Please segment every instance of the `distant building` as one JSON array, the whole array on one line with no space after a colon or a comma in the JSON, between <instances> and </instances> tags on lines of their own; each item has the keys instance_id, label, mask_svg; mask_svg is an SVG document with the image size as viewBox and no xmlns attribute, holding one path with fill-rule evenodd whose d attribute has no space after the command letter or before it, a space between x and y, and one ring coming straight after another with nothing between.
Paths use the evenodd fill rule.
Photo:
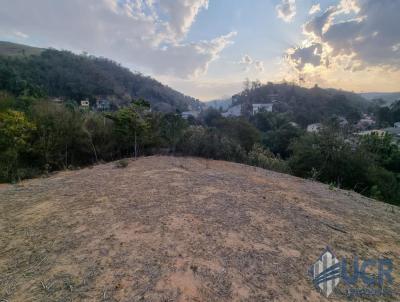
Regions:
<instances>
[{"instance_id":1,"label":"distant building","mask_svg":"<svg viewBox=\"0 0 400 302\"><path fill-rule=\"evenodd\" d=\"M272 112L273 108L273 103L268 103L266 104L252 104L252 109L253 115L257 114L259 112L263 111L268 112Z\"/></svg>"},{"instance_id":2,"label":"distant building","mask_svg":"<svg viewBox=\"0 0 400 302\"><path fill-rule=\"evenodd\" d=\"M187 119L191 116L195 118L197 118L199 114L199 112L197 111L191 110L193 111L189 111L183 112L181 114L182 118Z\"/></svg>"},{"instance_id":3,"label":"distant building","mask_svg":"<svg viewBox=\"0 0 400 302\"><path fill-rule=\"evenodd\" d=\"M345 117L339 116L338 119L339 124L341 127L345 127L346 126L349 124L347 119Z\"/></svg>"},{"instance_id":4,"label":"distant building","mask_svg":"<svg viewBox=\"0 0 400 302\"><path fill-rule=\"evenodd\" d=\"M386 132L385 130L375 129L376 130L371 130L361 131L354 134L360 136L373 135L384 136Z\"/></svg>"},{"instance_id":5,"label":"distant building","mask_svg":"<svg viewBox=\"0 0 400 302\"><path fill-rule=\"evenodd\" d=\"M394 122L394 128L400 128L400 122L396 122L395 124Z\"/></svg>"},{"instance_id":6,"label":"distant building","mask_svg":"<svg viewBox=\"0 0 400 302\"><path fill-rule=\"evenodd\" d=\"M81 100L80 105L81 108L84 109L89 109L90 107L90 103L88 99L84 99L86 100Z\"/></svg>"},{"instance_id":7,"label":"distant building","mask_svg":"<svg viewBox=\"0 0 400 302\"><path fill-rule=\"evenodd\" d=\"M222 116L225 117L232 117L230 116L236 117L241 116L241 105L235 105L237 106L230 107L227 111L222 113Z\"/></svg>"},{"instance_id":8,"label":"distant building","mask_svg":"<svg viewBox=\"0 0 400 302\"><path fill-rule=\"evenodd\" d=\"M359 120L356 126L357 128L361 130L365 130L369 129L373 126L375 125L375 120L370 116L366 114L364 114L362 118L362 119Z\"/></svg>"},{"instance_id":9,"label":"distant building","mask_svg":"<svg viewBox=\"0 0 400 302\"><path fill-rule=\"evenodd\" d=\"M109 111L111 107L111 102L109 100L105 99L99 99L97 100L96 101L96 109L99 111Z\"/></svg>"},{"instance_id":10,"label":"distant building","mask_svg":"<svg viewBox=\"0 0 400 302\"><path fill-rule=\"evenodd\" d=\"M319 132L320 128L321 130L322 124L320 123L316 123L312 124L309 124L307 127L307 132L314 133Z\"/></svg>"},{"instance_id":11,"label":"distant building","mask_svg":"<svg viewBox=\"0 0 400 302\"><path fill-rule=\"evenodd\" d=\"M61 103L63 102L63 99L59 98L55 97L57 98L52 98L51 100L52 102Z\"/></svg>"}]
</instances>

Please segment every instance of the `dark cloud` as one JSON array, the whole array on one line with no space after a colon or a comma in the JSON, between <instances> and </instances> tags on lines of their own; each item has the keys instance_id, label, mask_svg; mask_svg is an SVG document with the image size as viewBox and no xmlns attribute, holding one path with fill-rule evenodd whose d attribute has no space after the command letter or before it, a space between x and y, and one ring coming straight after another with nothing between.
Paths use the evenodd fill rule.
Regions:
<instances>
[{"instance_id":1,"label":"dark cloud","mask_svg":"<svg viewBox=\"0 0 400 302\"><path fill-rule=\"evenodd\" d=\"M315 17L304 25L304 32L309 46L295 48L287 57L300 71L307 62L316 66L324 64L328 61L345 62L344 69L358 70L372 66L378 66L393 69L400 69L400 58L397 46L400 42L399 18L400 6L400 0L342 0L337 6L331 7L320 15Z\"/></svg>"},{"instance_id":2,"label":"dark cloud","mask_svg":"<svg viewBox=\"0 0 400 302\"><path fill-rule=\"evenodd\" d=\"M310 46L306 47L301 47L294 49L292 53L288 54L288 58L293 64L296 68L300 70L303 69L306 64L311 64L315 66L317 66L321 64L322 63L321 59L322 45L318 43L315 43Z\"/></svg>"}]
</instances>

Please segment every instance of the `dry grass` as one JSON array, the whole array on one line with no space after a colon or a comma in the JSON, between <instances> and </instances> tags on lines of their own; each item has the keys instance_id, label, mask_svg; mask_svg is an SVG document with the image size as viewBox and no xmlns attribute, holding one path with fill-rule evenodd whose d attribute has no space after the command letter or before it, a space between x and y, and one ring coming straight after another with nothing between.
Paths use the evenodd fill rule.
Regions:
<instances>
[{"instance_id":1,"label":"dry grass","mask_svg":"<svg viewBox=\"0 0 400 302\"><path fill-rule=\"evenodd\" d=\"M367 199L357 194L338 190L331 191L327 186L281 174L227 162L188 158L148 157L131 162L125 169L115 169L114 163L76 171L62 172L45 179L35 179L15 185L0 186L0 301L326 301L314 289L307 275L307 270L326 245L330 245L339 257L357 255L364 258L375 257L387 257L394 260L395 288L399 285L400 234L399 209Z\"/></svg>"}]
</instances>

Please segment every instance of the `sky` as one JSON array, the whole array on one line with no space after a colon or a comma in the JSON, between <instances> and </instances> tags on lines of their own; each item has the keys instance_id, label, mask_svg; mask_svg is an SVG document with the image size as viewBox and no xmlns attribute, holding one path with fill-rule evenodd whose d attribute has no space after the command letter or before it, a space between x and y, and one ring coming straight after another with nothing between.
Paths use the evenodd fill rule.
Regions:
<instances>
[{"instance_id":1,"label":"sky","mask_svg":"<svg viewBox=\"0 0 400 302\"><path fill-rule=\"evenodd\" d=\"M228 97L240 91L245 80L258 80L263 83L287 81L306 86L332 87L357 92L379 91L383 92L400 91L400 0L56 0L0 0L0 40L8 41L36 46L70 50L76 53L87 52L94 55L107 57L131 69L150 76L186 94L204 101Z\"/></svg>"}]
</instances>

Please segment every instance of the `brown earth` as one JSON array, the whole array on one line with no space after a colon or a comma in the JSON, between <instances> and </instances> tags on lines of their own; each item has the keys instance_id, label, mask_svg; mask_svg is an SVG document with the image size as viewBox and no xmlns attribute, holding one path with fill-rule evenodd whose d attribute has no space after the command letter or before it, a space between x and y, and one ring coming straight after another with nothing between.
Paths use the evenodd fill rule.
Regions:
<instances>
[{"instance_id":1,"label":"brown earth","mask_svg":"<svg viewBox=\"0 0 400 302\"><path fill-rule=\"evenodd\" d=\"M50 177L25 181L16 185L0 185L0 301L327 301L313 286L307 271L328 244L339 258L356 254L361 258L382 257L393 259L394 265L392 290L398 289L400 282L400 208L365 198L355 193L335 189L331 190L328 186L282 174L233 163L201 159L152 156L129 162L128 167L119 169L112 163L76 171L61 172ZM395 293L393 297L374 299L370 301L399 301ZM347 300L335 294L329 300L338 301ZM345 289L342 281L338 287Z\"/></svg>"}]
</instances>

